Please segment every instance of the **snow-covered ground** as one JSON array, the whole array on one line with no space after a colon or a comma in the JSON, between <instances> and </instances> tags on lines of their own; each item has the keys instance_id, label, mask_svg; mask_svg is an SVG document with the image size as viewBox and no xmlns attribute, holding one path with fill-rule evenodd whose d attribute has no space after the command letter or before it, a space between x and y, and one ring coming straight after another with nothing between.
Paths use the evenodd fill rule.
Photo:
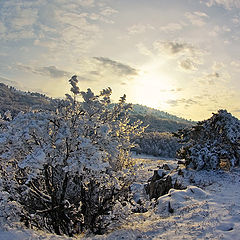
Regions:
<instances>
[{"instance_id":1,"label":"snow-covered ground","mask_svg":"<svg viewBox=\"0 0 240 240\"><path fill-rule=\"evenodd\" d=\"M193 171L184 171L185 175L185 185L189 180L190 184L185 190L170 190L169 194L159 198L155 208L145 213L134 214L131 218L127 219L126 224L119 229L113 232L103 236L93 236L84 239L112 240L119 239L214 239L223 239L240 240L240 168L235 168L231 172L217 171L201 171L197 172ZM153 174L153 170L164 163L168 163L171 168L176 167L176 161L168 159L161 160L154 157L150 158L145 156L137 160L138 164L137 179L133 187L141 192L143 185ZM60 237L49 234L27 230L13 230L6 232L0 231L0 240L7 240L44 239L49 240L70 239L66 237ZM173 213L168 212L170 202Z\"/></svg>"}]
</instances>

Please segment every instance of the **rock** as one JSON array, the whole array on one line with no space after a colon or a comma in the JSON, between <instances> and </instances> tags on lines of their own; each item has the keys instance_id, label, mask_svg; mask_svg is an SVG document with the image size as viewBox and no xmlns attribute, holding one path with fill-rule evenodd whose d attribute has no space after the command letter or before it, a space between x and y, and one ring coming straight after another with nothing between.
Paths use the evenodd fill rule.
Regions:
<instances>
[{"instance_id":1,"label":"rock","mask_svg":"<svg viewBox=\"0 0 240 240\"><path fill-rule=\"evenodd\" d=\"M169 213L173 213L174 211L175 210L171 207L170 200L168 203L168 211Z\"/></svg>"},{"instance_id":2,"label":"rock","mask_svg":"<svg viewBox=\"0 0 240 240\"><path fill-rule=\"evenodd\" d=\"M149 195L150 199L154 198L156 199L161 196L168 193L169 190L173 187L172 184L172 179L170 175L166 175L162 177L159 175L157 170L155 170L154 173L153 177L151 179L150 183L146 185L145 189L147 194Z\"/></svg>"},{"instance_id":3,"label":"rock","mask_svg":"<svg viewBox=\"0 0 240 240\"><path fill-rule=\"evenodd\" d=\"M164 170L171 170L169 166L167 165L169 164L164 164L163 167Z\"/></svg>"},{"instance_id":4,"label":"rock","mask_svg":"<svg viewBox=\"0 0 240 240\"><path fill-rule=\"evenodd\" d=\"M231 167L231 161L227 158L220 158L219 164L219 168L226 171L230 171Z\"/></svg>"},{"instance_id":5,"label":"rock","mask_svg":"<svg viewBox=\"0 0 240 240\"><path fill-rule=\"evenodd\" d=\"M178 160L179 161L176 163L181 164L185 165L185 161L183 160Z\"/></svg>"},{"instance_id":6,"label":"rock","mask_svg":"<svg viewBox=\"0 0 240 240\"><path fill-rule=\"evenodd\" d=\"M180 168L178 171L178 175L183 176L184 176L184 174L182 170Z\"/></svg>"}]
</instances>

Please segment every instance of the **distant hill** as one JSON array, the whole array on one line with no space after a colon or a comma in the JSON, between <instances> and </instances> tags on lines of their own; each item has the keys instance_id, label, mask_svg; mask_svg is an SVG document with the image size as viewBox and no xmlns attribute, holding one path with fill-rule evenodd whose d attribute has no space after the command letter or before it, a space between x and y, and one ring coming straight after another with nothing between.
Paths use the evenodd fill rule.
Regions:
<instances>
[{"instance_id":1,"label":"distant hill","mask_svg":"<svg viewBox=\"0 0 240 240\"><path fill-rule=\"evenodd\" d=\"M175 132L181 129L192 126L193 125L192 122L181 122L169 119L160 118L150 114L145 115L143 114L134 114L130 116L131 120L132 121L141 120L144 124L145 125L149 125L147 129L146 128L146 132Z\"/></svg>"},{"instance_id":2,"label":"distant hill","mask_svg":"<svg viewBox=\"0 0 240 240\"><path fill-rule=\"evenodd\" d=\"M2 114L8 110L10 110L13 116L14 116L21 111L25 112L31 109L54 110L57 104L57 100L50 98L45 95L39 93L25 92L16 89L16 88L0 83L0 113ZM139 118L145 125L149 125L146 132L174 132L178 130L192 125L194 123L185 119L169 114L165 112L144 106L138 104L134 104L133 109L130 114L130 120L135 121Z\"/></svg>"},{"instance_id":3,"label":"distant hill","mask_svg":"<svg viewBox=\"0 0 240 240\"><path fill-rule=\"evenodd\" d=\"M145 125L149 125L149 127L145 130L148 132L175 132L180 129L191 126L195 123L193 122L162 111L145 106L137 104L133 104L133 109L131 113L131 121L135 121L138 119L142 121Z\"/></svg>"},{"instance_id":4,"label":"distant hill","mask_svg":"<svg viewBox=\"0 0 240 240\"><path fill-rule=\"evenodd\" d=\"M163 119L176 121L180 123L187 123L185 124L194 123L186 119L179 117L176 116L163 111L162 111L152 108L143 105L135 104L134 103L132 113L135 115L150 115L157 118Z\"/></svg>"},{"instance_id":5,"label":"distant hill","mask_svg":"<svg viewBox=\"0 0 240 240\"><path fill-rule=\"evenodd\" d=\"M56 104L55 105L55 100L44 95L39 93L25 92L18 90L13 87L9 87L6 85L2 83L0 83L0 113L2 114L8 110L10 110L13 116L17 114L17 113L21 111L25 112L31 109L45 109L52 110Z\"/></svg>"}]
</instances>

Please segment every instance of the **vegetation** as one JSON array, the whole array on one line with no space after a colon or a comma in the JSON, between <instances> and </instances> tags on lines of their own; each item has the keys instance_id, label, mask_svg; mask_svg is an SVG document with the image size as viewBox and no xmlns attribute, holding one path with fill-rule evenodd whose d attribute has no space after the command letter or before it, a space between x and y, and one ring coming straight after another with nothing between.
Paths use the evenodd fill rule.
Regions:
<instances>
[{"instance_id":1,"label":"vegetation","mask_svg":"<svg viewBox=\"0 0 240 240\"><path fill-rule=\"evenodd\" d=\"M58 108L54 111L30 111L26 113L20 113L11 121L1 121L0 148L1 167L0 172L2 181L0 185L1 191L4 196L0 202L4 205L3 200L15 208L15 211L27 227L37 228L58 234L66 234L70 236L85 231L101 234L109 227L115 224L132 208L128 200L129 196L129 185L132 179L130 150L134 145L129 140L143 132L144 128L140 126L140 122L129 124L128 112L131 107L130 103L125 105L126 96L121 97L119 103L109 109L111 88L102 90L99 95L95 95L89 88L86 92L80 92L77 79L74 75L70 80L72 96L66 94L67 100L59 102ZM7 219L11 213L5 208L2 214ZM76 101L76 97L81 95L84 101L80 104Z\"/></svg>"},{"instance_id":2,"label":"vegetation","mask_svg":"<svg viewBox=\"0 0 240 240\"><path fill-rule=\"evenodd\" d=\"M200 122L196 125L190 128L181 130L175 135L180 138L181 142L185 144L178 152L178 157L186 160L186 165L193 168L198 170L203 169L217 169L221 168L228 169L237 165L239 165L240 157L240 121L225 110L219 110L218 113L214 114L210 119Z\"/></svg>"},{"instance_id":3,"label":"vegetation","mask_svg":"<svg viewBox=\"0 0 240 240\"><path fill-rule=\"evenodd\" d=\"M167 132L163 133L155 132L147 132L136 138L135 137L134 142L138 145L134 149L138 155L142 153L151 155L156 156L172 158L175 158L177 150L181 148L181 144L179 144L178 139L172 135L173 134Z\"/></svg>"},{"instance_id":4,"label":"vegetation","mask_svg":"<svg viewBox=\"0 0 240 240\"><path fill-rule=\"evenodd\" d=\"M26 112L32 109L43 110L54 110L57 108L59 100L50 98L38 93L24 92L15 89L15 88L7 86L0 82L0 112L3 117L5 112L9 110L14 118L20 111ZM148 132L175 132L180 129L194 125L193 122L180 118L162 111L161 111L144 106L138 104L134 104L132 109L129 111L129 115L131 123L141 120L145 126L149 127L145 130ZM115 104L108 105L113 108Z\"/></svg>"}]
</instances>

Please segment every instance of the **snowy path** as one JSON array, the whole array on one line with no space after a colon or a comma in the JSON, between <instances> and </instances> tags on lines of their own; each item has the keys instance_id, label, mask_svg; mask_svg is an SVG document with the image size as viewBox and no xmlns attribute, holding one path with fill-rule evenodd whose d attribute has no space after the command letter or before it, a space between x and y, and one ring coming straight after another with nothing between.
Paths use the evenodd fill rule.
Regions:
<instances>
[{"instance_id":1,"label":"snowy path","mask_svg":"<svg viewBox=\"0 0 240 240\"><path fill-rule=\"evenodd\" d=\"M176 207L174 213L161 214L161 212L164 208L160 206L159 208L159 212L140 214L129 222L128 226L105 237L96 237L95 239L167 239L171 240L190 239L219 239L240 240L240 169L236 169L231 172L209 172L205 171L201 172L192 172L194 175L195 184L205 190L202 193L188 194L185 190L181 192L176 190L172 197L164 196L162 202L167 201L172 201L174 207Z\"/></svg>"}]
</instances>

